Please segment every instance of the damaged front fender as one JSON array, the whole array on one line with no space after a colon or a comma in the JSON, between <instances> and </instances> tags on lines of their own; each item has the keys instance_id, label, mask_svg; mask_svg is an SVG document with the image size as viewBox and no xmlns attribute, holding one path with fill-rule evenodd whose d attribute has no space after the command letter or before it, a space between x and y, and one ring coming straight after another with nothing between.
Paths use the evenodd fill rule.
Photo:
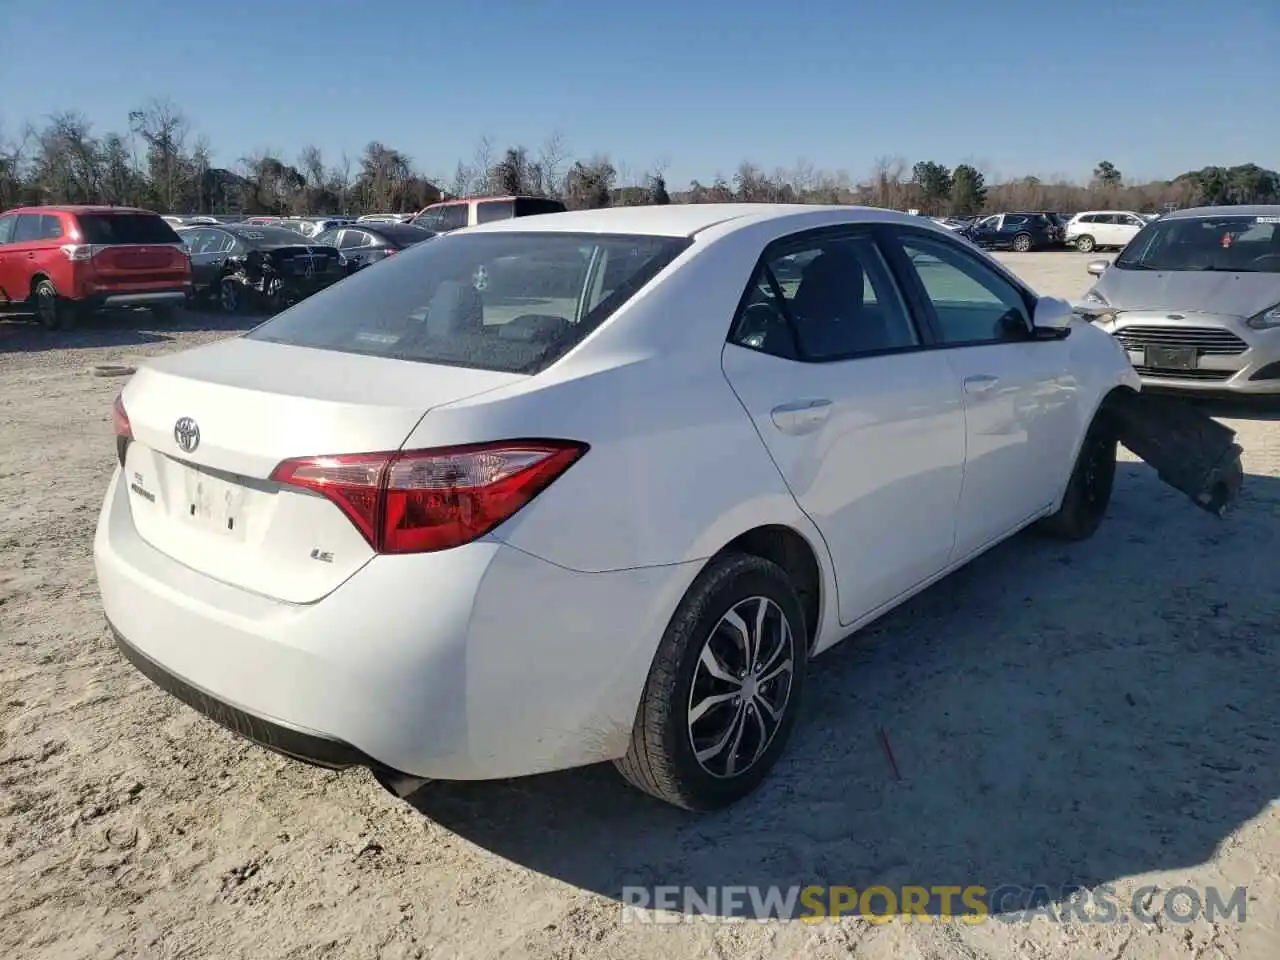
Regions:
<instances>
[{"instance_id":1,"label":"damaged front fender","mask_svg":"<svg viewBox=\"0 0 1280 960\"><path fill-rule=\"evenodd\" d=\"M1242 448L1236 441L1236 433L1184 400L1175 397L1120 389L1109 395L1103 406L1103 412L1121 444L1154 468L1161 480L1185 494L1199 507L1219 517L1224 516L1237 499L1243 482Z\"/></svg>"}]
</instances>

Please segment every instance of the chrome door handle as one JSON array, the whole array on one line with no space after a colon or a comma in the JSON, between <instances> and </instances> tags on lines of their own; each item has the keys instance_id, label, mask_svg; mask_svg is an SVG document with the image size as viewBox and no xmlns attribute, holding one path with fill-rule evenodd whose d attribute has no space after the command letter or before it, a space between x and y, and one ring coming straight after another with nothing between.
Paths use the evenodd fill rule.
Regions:
<instances>
[{"instance_id":1,"label":"chrome door handle","mask_svg":"<svg viewBox=\"0 0 1280 960\"><path fill-rule=\"evenodd\" d=\"M998 381L997 377L989 375L976 375L965 378L963 382L965 392L972 394L977 394L987 392L997 385Z\"/></svg>"},{"instance_id":2,"label":"chrome door handle","mask_svg":"<svg viewBox=\"0 0 1280 960\"><path fill-rule=\"evenodd\" d=\"M833 403L828 399L820 398L794 401L774 407L771 412L771 418L775 426L782 432L795 435L803 434L816 429L829 417Z\"/></svg>"}]
</instances>

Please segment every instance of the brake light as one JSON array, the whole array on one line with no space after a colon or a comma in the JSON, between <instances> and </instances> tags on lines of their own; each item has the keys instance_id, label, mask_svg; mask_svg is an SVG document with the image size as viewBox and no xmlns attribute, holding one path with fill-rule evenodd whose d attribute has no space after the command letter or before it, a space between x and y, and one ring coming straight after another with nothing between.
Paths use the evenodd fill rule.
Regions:
<instances>
[{"instance_id":1,"label":"brake light","mask_svg":"<svg viewBox=\"0 0 1280 960\"><path fill-rule=\"evenodd\" d=\"M104 245L84 244L65 244L59 248L70 261L87 261L92 259L106 248Z\"/></svg>"},{"instance_id":2,"label":"brake light","mask_svg":"<svg viewBox=\"0 0 1280 960\"><path fill-rule=\"evenodd\" d=\"M124 406L121 393L115 399L112 410L113 431L116 438L117 457L120 467L124 467L128 447L134 438L129 417Z\"/></svg>"},{"instance_id":3,"label":"brake light","mask_svg":"<svg viewBox=\"0 0 1280 960\"><path fill-rule=\"evenodd\" d=\"M555 440L527 440L468 445L427 450L327 456L286 460L274 469L270 479L285 485L311 490L328 498L342 510L376 551L385 554L425 553L449 549L478 539L512 517L589 450L586 444Z\"/></svg>"}]
</instances>

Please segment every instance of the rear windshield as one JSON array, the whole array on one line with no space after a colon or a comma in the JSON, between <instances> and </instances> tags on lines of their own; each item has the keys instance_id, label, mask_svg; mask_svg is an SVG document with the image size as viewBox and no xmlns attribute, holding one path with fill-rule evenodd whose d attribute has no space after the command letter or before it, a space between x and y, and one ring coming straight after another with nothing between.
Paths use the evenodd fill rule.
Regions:
<instances>
[{"instance_id":1,"label":"rear windshield","mask_svg":"<svg viewBox=\"0 0 1280 960\"><path fill-rule=\"evenodd\" d=\"M1227 216L1161 219L1151 222L1140 231L1116 259L1114 265L1122 269L1171 271L1212 271L1280 273L1280 216Z\"/></svg>"},{"instance_id":2,"label":"rear windshield","mask_svg":"<svg viewBox=\"0 0 1280 960\"><path fill-rule=\"evenodd\" d=\"M427 229L412 225L378 225L375 232L379 235L386 238L398 246L408 246L422 241L436 235Z\"/></svg>"},{"instance_id":3,"label":"rear windshield","mask_svg":"<svg viewBox=\"0 0 1280 960\"><path fill-rule=\"evenodd\" d=\"M82 214L76 216L85 243L97 245L126 244L176 244L182 241L170 225L160 215L136 213L102 213Z\"/></svg>"},{"instance_id":4,"label":"rear windshield","mask_svg":"<svg viewBox=\"0 0 1280 960\"><path fill-rule=\"evenodd\" d=\"M377 270L361 271L253 329L247 338L336 351L505 372L535 374L553 363L608 318L692 242L686 238L507 231L443 236L380 263Z\"/></svg>"},{"instance_id":5,"label":"rear windshield","mask_svg":"<svg viewBox=\"0 0 1280 960\"><path fill-rule=\"evenodd\" d=\"M291 229L282 226L249 224L227 228L238 237L244 240L252 246L261 247L296 246L304 243L305 239L301 234Z\"/></svg>"}]
</instances>

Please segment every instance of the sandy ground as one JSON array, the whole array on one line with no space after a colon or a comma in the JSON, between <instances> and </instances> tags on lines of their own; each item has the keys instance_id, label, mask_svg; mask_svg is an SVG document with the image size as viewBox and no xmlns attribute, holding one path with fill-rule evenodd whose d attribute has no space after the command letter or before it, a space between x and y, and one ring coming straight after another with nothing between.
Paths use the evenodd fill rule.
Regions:
<instances>
[{"instance_id":1,"label":"sandy ground","mask_svg":"<svg viewBox=\"0 0 1280 960\"><path fill-rule=\"evenodd\" d=\"M1280 554L1280 429L1259 410L1228 411L1246 449L1247 489L1237 513L1222 522L1193 509L1139 464L1124 463L1109 520L1093 541L1068 547L1019 536L817 661L804 720L784 761L758 795L718 816L688 817L629 790L605 767L506 783L428 786L408 805L385 795L366 775L317 772L243 743L156 690L117 656L104 631L90 562L91 535L113 458L108 407L122 380L90 376L90 364L150 357L223 336L227 327L196 316L139 332L136 317L82 333L50 335L28 325L0 321L0 957L14 958L629 957L1159 958L1280 957L1280 741L1275 560ZM660 926L620 922L624 884L877 884L1115 884L1122 900L1142 885L1249 887L1246 923L1028 923L709 923L705 919ZM1078 298L1089 282L1081 255L1010 255L1006 260L1041 291ZM876 737L887 732L903 778L896 780Z\"/></svg>"}]
</instances>

